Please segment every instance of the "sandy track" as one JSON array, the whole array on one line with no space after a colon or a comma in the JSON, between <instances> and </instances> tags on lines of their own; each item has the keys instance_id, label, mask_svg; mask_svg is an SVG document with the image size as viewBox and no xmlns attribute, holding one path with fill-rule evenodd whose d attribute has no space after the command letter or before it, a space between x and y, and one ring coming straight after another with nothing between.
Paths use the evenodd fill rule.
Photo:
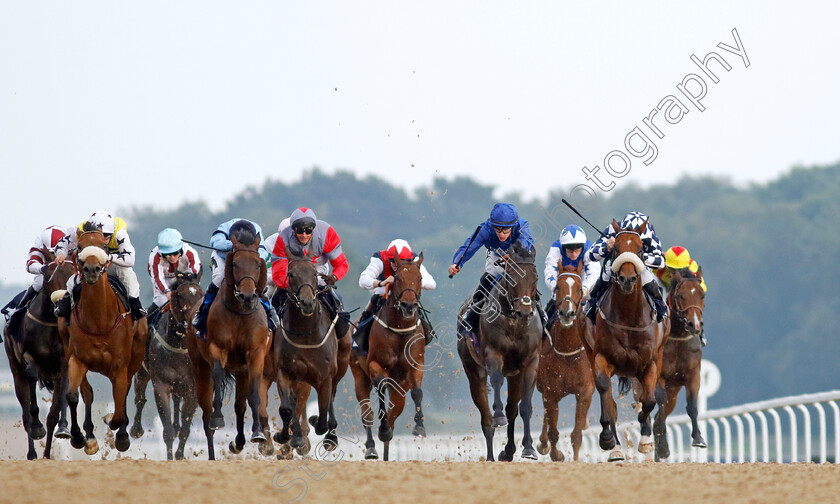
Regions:
<instances>
[{"instance_id":1,"label":"sandy track","mask_svg":"<svg viewBox=\"0 0 840 504\"><path fill-rule=\"evenodd\" d=\"M712 502L796 502L804 498L809 502L840 502L840 467L826 464L662 464L648 463L619 465L570 463L497 463L475 462L451 463L415 462L340 462L329 468L312 459L306 467L301 462L257 461L197 461L163 462L124 459L113 461L0 461L0 502L28 503L117 502L295 502L318 503L359 503L370 504L404 502L458 503L523 502L534 504L565 502Z\"/></svg>"}]
</instances>

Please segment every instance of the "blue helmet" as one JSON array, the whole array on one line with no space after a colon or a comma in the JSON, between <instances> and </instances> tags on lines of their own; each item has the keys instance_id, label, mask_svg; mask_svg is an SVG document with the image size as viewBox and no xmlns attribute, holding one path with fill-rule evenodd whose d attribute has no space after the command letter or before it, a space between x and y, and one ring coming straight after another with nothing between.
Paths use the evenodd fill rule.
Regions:
<instances>
[{"instance_id":1,"label":"blue helmet","mask_svg":"<svg viewBox=\"0 0 840 504\"><path fill-rule=\"evenodd\" d=\"M503 227L503 228L515 226L519 218L517 209L513 204L507 203L496 203L494 206L490 214L490 222L492 226L497 227Z\"/></svg>"},{"instance_id":2,"label":"blue helmet","mask_svg":"<svg viewBox=\"0 0 840 504\"><path fill-rule=\"evenodd\" d=\"M178 230L171 228L167 228L158 233L158 249L161 254L172 254L181 251L183 247L182 235Z\"/></svg>"},{"instance_id":3,"label":"blue helmet","mask_svg":"<svg viewBox=\"0 0 840 504\"><path fill-rule=\"evenodd\" d=\"M562 232L560 238L561 246L574 245L579 245L583 246L586 244L587 238L584 231L578 225L568 225Z\"/></svg>"}]
</instances>

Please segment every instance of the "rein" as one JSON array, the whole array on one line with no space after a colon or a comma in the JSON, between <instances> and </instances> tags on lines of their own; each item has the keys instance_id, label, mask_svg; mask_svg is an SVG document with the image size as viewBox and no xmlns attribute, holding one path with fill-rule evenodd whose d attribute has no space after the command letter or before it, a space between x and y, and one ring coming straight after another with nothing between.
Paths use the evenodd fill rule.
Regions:
<instances>
[{"instance_id":1,"label":"rein","mask_svg":"<svg viewBox=\"0 0 840 504\"><path fill-rule=\"evenodd\" d=\"M554 346L553 338L548 330L544 328L544 334L548 337L551 347L555 354L560 355L558 356L568 357L576 355L580 353L585 349L583 345L575 351L569 352L561 352L557 350Z\"/></svg>"},{"instance_id":2,"label":"rein","mask_svg":"<svg viewBox=\"0 0 840 504\"><path fill-rule=\"evenodd\" d=\"M395 328L391 327L384 321L375 314L373 317L375 321L379 323L381 326L390 331L398 334L402 334L412 332L416 330L422 324L418 316L417 323L413 326L405 328Z\"/></svg>"},{"instance_id":3,"label":"rein","mask_svg":"<svg viewBox=\"0 0 840 504\"><path fill-rule=\"evenodd\" d=\"M34 316L27 310L26 316L32 320L41 324L45 326L52 327L57 327L59 323L53 323L44 321L39 319Z\"/></svg>"},{"instance_id":4,"label":"rein","mask_svg":"<svg viewBox=\"0 0 840 504\"><path fill-rule=\"evenodd\" d=\"M171 345L165 341L158 331L154 330L153 332L156 339L165 349L171 352L178 354L187 354L189 349L182 348L178 348Z\"/></svg>"},{"instance_id":5,"label":"rein","mask_svg":"<svg viewBox=\"0 0 840 504\"><path fill-rule=\"evenodd\" d=\"M290 339L288 334L290 331L283 327L282 323L278 325L284 340L294 347L301 349L314 349L322 347L326 342L329 335L333 332L339 316L337 313L330 325L329 329L325 332L324 336L318 344L303 344L294 342ZM310 333L296 333L299 335L305 335Z\"/></svg>"}]
</instances>

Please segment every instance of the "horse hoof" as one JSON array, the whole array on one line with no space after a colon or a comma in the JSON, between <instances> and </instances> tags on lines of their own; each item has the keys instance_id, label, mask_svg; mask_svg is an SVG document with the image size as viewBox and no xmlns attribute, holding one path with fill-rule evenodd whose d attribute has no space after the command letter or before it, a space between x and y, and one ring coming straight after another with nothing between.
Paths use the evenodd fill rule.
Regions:
<instances>
[{"instance_id":1,"label":"horse hoof","mask_svg":"<svg viewBox=\"0 0 840 504\"><path fill-rule=\"evenodd\" d=\"M290 441L289 444L292 448L296 449L301 448L305 445L304 438L301 436L293 436Z\"/></svg>"},{"instance_id":2,"label":"horse hoof","mask_svg":"<svg viewBox=\"0 0 840 504\"><path fill-rule=\"evenodd\" d=\"M693 447L702 448L707 448L707 444L703 438L699 436L699 438L693 441L692 444Z\"/></svg>"},{"instance_id":3,"label":"horse hoof","mask_svg":"<svg viewBox=\"0 0 840 504\"><path fill-rule=\"evenodd\" d=\"M641 453L648 453L652 452L654 448L654 444L652 438L649 436L642 436L639 443L638 450Z\"/></svg>"},{"instance_id":4,"label":"horse hoof","mask_svg":"<svg viewBox=\"0 0 840 504\"><path fill-rule=\"evenodd\" d=\"M76 449L81 449L85 447L86 441L84 437L80 434L78 435L72 435L71 438L71 446Z\"/></svg>"},{"instance_id":5,"label":"horse hoof","mask_svg":"<svg viewBox=\"0 0 840 504\"><path fill-rule=\"evenodd\" d=\"M529 460L536 460L538 459L537 452L532 448L524 448L521 454L521 458Z\"/></svg>"},{"instance_id":6,"label":"horse hoof","mask_svg":"<svg viewBox=\"0 0 840 504\"><path fill-rule=\"evenodd\" d=\"M311 426L314 427L315 427L317 422L318 422L318 415L313 415L309 417L308 416L308 421Z\"/></svg>"},{"instance_id":7,"label":"horse hoof","mask_svg":"<svg viewBox=\"0 0 840 504\"><path fill-rule=\"evenodd\" d=\"M611 452L608 457L608 462L613 462L622 461L625 459L621 450L617 449Z\"/></svg>"},{"instance_id":8,"label":"horse hoof","mask_svg":"<svg viewBox=\"0 0 840 504\"><path fill-rule=\"evenodd\" d=\"M537 450L539 454L543 455L547 455L549 452L550 448L548 444L540 442L537 447Z\"/></svg>"},{"instance_id":9,"label":"horse hoof","mask_svg":"<svg viewBox=\"0 0 840 504\"><path fill-rule=\"evenodd\" d=\"M130 439L128 433L124 432L118 432L115 438L115 446L117 450L121 452L125 452L130 446Z\"/></svg>"},{"instance_id":10,"label":"horse hoof","mask_svg":"<svg viewBox=\"0 0 840 504\"><path fill-rule=\"evenodd\" d=\"M70 439L71 435L69 429L65 426L58 426L56 431L55 432L54 437L57 439Z\"/></svg>"},{"instance_id":11,"label":"horse hoof","mask_svg":"<svg viewBox=\"0 0 840 504\"><path fill-rule=\"evenodd\" d=\"M555 449L551 451L550 455L550 459L554 462L562 462L566 459L565 458L563 454L560 450Z\"/></svg>"},{"instance_id":12,"label":"horse hoof","mask_svg":"<svg viewBox=\"0 0 840 504\"><path fill-rule=\"evenodd\" d=\"M602 433L599 437L599 445L601 449L605 451L612 450L616 445L616 441L614 437L613 437L611 433L602 432Z\"/></svg>"},{"instance_id":13,"label":"horse hoof","mask_svg":"<svg viewBox=\"0 0 840 504\"><path fill-rule=\"evenodd\" d=\"M134 423L131 427L129 432L131 437L135 439L141 438L144 433L144 429L142 425L138 423ZM176 436L177 438L177 433Z\"/></svg>"},{"instance_id":14,"label":"horse hoof","mask_svg":"<svg viewBox=\"0 0 840 504\"><path fill-rule=\"evenodd\" d=\"M110 425L114 415L113 413L109 413L102 417L104 418L103 419L104 423L109 426L110 429L111 427ZM117 430L115 429L111 428L113 429L111 430Z\"/></svg>"},{"instance_id":15,"label":"horse hoof","mask_svg":"<svg viewBox=\"0 0 840 504\"><path fill-rule=\"evenodd\" d=\"M257 432L253 432L250 441L252 442L259 443L263 443L267 441L267 439L265 435L260 431L255 431Z\"/></svg>"},{"instance_id":16,"label":"horse hoof","mask_svg":"<svg viewBox=\"0 0 840 504\"><path fill-rule=\"evenodd\" d=\"M426 431L424 426L422 425L415 425L414 430L413 428L412 434L416 437L426 438Z\"/></svg>"},{"instance_id":17,"label":"horse hoof","mask_svg":"<svg viewBox=\"0 0 840 504\"><path fill-rule=\"evenodd\" d=\"M378 429L378 437L380 441L385 442L390 442L393 438L393 430L387 427Z\"/></svg>"},{"instance_id":18,"label":"horse hoof","mask_svg":"<svg viewBox=\"0 0 840 504\"><path fill-rule=\"evenodd\" d=\"M496 428L506 426L508 422L507 423L507 418L504 416L494 416L493 419L492 426Z\"/></svg>"},{"instance_id":19,"label":"horse hoof","mask_svg":"<svg viewBox=\"0 0 840 504\"><path fill-rule=\"evenodd\" d=\"M224 427L225 423L223 417L219 416L220 417L211 417L210 421L209 422L209 428L212 430L218 430Z\"/></svg>"},{"instance_id":20,"label":"horse hoof","mask_svg":"<svg viewBox=\"0 0 840 504\"><path fill-rule=\"evenodd\" d=\"M509 454L505 451L504 450L499 453L498 460L500 461L504 461L509 462L513 460L513 453Z\"/></svg>"},{"instance_id":21,"label":"horse hoof","mask_svg":"<svg viewBox=\"0 0 840 504\"><path fill-rule=\"evenodd\" d=\"M325 437L322 444L327 451L334 451L338 446L338 438L334 430L331 430Z\"/></svg>"},{"instance_id":22,"label":"horse hoof","mask_svg":"<svg viewBox=\"0 0 840 504\"><path fill-rule=\"evenodd\" d=\"M87 455L93 455L97 453L99 449L97 440L95 438L87 439L84 445L84 450Z\"/></svg>"},{"instance_id":23,"label":"horse hoof","mask_svg":"<svg viewBox=\"0 0 840 504\"><path fill-rule=\"evenodd\" d=\"M285 437L282 432L276 432L273 436L273 440L279 444L283 444L288 443L290 439L288 436L288 433Z\"/></svg>"},{"instance_id":24,"label":"horse hoof","mask_svg":"<svg viewBox=\"0 0 840 504\"><path fill-rule=\"evenodd\" d=\"M273 455L275 450L274 449L273 443L269 442L263 442L258 445L258 449L260 454L267 457Z\"/></svg>"},{"instance_id":25,"label":"horse hoof","mask_svg":"<svg viewBox=\"0 0 840 504\"><path fill-rule=\"evenodd\" d=\"M242 452L243 447L238 447L232 440L229 444L229 451L234 454L238 454Z\"/></svg>"},{"instance_id":26,"label":"horse hoof","mask_svg":"<svg viewBox=\"0 0 840 504\"><path fill-rule=\"evenodd\" d=\"M367 460L377 460L379 457L377 452L375 448L371 447L366 449L364 458Z\"/></svg>"},{"instance_id":27,"label":"horse hoof","mask_svg":"<svg viewBox=\"0 0 840 504\"><path fill-rule=\"evenodd\" d=\"M295 449L295 451L298 455L302 456L306 456L310 452L311 446L311 445L308 438L304 438L304 442L303 446Z\"/></svg>"},{"instance_id":28,"label":"horse hoof","mask_svg":"<svg viewBox=\"0 0 840 504\"><path fill-rule=\"evenodd\" d=\"M176 451L175 456L175 460L182 460L184 459L184 455L183 451Z\"/></svg>"},{"instance_id":29,"label":"horse hoof","mask_svg":"<svg viewBox=\"0 0 840 504\"><path fill-rule=\"evenodd\" d=\"M30 437L34 440L38 440L44 438L46 435L46 431L43 425L39 423L30 427L30 431L29 433Z\"/></svg>"}]
</instances>

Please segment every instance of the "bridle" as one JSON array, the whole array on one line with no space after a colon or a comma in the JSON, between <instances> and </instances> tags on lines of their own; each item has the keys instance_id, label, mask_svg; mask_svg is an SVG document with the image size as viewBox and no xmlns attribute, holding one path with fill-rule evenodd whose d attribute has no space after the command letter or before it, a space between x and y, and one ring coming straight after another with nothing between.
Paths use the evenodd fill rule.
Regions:
<instances>
[{"instance_id":1,"label":"bridle","mask_svg":"<svg viewBox=\"0 0 840 504\"><path fill-rule=\"evenodd\" d=\"M172 321L176 329L176 334L183 336L188 327L190 322L189 317L183 318L185 319L177 322L175 313L180 313L180 310L172 310L172 303L170 300L170 312L172 315ZM201 289L200 284L196 281L192 280L179 283L175 290L176 295L185 287L192 287Z\"/></svg>"},{"instance_id":2,"label":"bridle","mask_svg":"<svg viewBox=\"0 0 840 504\"><path fill-rule=\"evenodd\" d=\"M504 294L503 298L507 301L509 308L513 309L515 303L520 302L525 306L531 306L533 302L532 297L528 295L510 298L511 289L504 289ZM508 271L508 267L511 262L509 258L505 260L504 281L507 286L515 286L516 282ZM533 267L536 272L536 268L535 263L525 262L523 263L515 263L519 266ZM524 274L519 277L524 279ZM510 318L510 315L502 314Z\"/></svg>"},{"instance_id":3,"label":"bridle","mask_svg":"<svg viewBox=\"0 0 840 504\"><path fill-rule=\"evenodd\" d=\"M232 278L227 281L228 285L232 287L234 292L234 296L238 301L242 302L242 295L239 289L240 284L244 281L248 279L252 280L254 282L255 286L259 284L258 280L252 275L244 275L236 280ZM255 250L247 249L234 249L230 252L234 257L240 253L250 253L255 255L261 259L259 252Z\"/></svg>"},{"instance_id":4,"label":"bridle","mask_svg":"<svg viewBox=\"0 0 840 504\"><path fill-rule=\"evenodd\" d=\"M574 302L571 296L571 290L570 293L565 296L558 302L555 295L555 302L557 309L563 302L567 301L574 307L574 311L577 312L580 308L580 304ZM566 276L570 276L576 278L582 283L582 279L580 275L576 273L568 272L564 272L557 275L557 282L554 290L555 294L559 289L560 282L560 278Z\"/></svg>"},{"instance_id":5,"label":"bridle","mask_svg":"<svg viewBox=\"0 0 840 504\"><path fill-rule=\"evenodd\" d=\"M682 307L677 306L676 296L677 288L685 282L693 281L698 283L698 289L700 286L701 278L693 277L681 277L672 287L668 297L668 305L673 315L672 316L680 321L684 327L689 327L688 317L689 311L693 309L697 310L701 324L703 317L703 307L698 304L694 304Z\"/></svg>"},{"instance_id":6,"label":"bridle","mask_svg":"<svg viewBox=\"0 0 840 504\"><path fill-rule=\"evenodd\" d=\"M413 292L419 304L420 294L419 290L409 286L407 286L394 295L396 301L395 306L405 313L402 307L408 307L408 303L403 303L402 298L405 293L409 292ZM394 285L399 278L399 273L402 271L406 271L413 266L420 272L420 266L413 262L401 264L394 273ZM399 283L403 283L401 279Z\"/></svg>"}]
</instances>

